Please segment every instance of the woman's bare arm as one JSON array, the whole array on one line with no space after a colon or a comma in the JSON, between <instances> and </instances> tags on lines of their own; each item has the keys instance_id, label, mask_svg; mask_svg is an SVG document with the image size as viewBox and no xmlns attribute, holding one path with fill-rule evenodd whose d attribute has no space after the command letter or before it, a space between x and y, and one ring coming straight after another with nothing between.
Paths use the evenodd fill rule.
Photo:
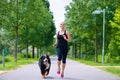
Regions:
<instances>
[{"instance_id":1,"label":"woman's bare arm","mask_svg":"<svg viewBox=\"0 0 120 80\"><path fill-rule=\"evenodd\" d=\"M56 39L54 44L52 45L55 46L56 46L58 41L57 36L58 33L56 33Z\"/></svg>"},{"instance_id":2,"label":"woman's bare arm","mask_svg":"<svg viewBox=\"0 0 120 80\"><path fill-rule=\"evenodd\" d=\"M64 38L67 42L71 42L71 39L70 32L66 31L67 37L68 37L67 39L65 35L63 36Z\"/></svg>"}]
</instances>

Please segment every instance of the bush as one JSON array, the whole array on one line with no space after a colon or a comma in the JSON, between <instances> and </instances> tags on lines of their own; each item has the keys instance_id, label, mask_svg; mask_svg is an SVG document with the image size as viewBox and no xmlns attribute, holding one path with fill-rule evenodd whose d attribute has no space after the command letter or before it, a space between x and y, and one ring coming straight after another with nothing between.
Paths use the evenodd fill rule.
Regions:
<instances>
[{"instance_id":1,"label":"bush","mask_svg":"<svg viewBox=\"0 0 120 80\"><path fill-rule=\"evenodd\" d=\"M113 55L112 56L109 52L108 55L105 56L106 62L111 63L120 63L120 56Z\"/></svg>"},{"instance_id":2,"label":"bush","mask_svg":"<svg viewBox=\"0 0 120 80\"><path fill-rule=\"evenodd\" d=\"M13 61L9 58L5 58L5 62L10 62Z\"/></svg>"},{"instance_id":3,"label":"bush","mask_svg":"<svg viewBox=\"0 0 120 80\"><path fill-rule=\"evenodd\" d=\"M21 58L26 58L26 53L21 53ZM31 53L28 53L28 58L31 58L32 57Z\"/></svg>"}]
</instances>

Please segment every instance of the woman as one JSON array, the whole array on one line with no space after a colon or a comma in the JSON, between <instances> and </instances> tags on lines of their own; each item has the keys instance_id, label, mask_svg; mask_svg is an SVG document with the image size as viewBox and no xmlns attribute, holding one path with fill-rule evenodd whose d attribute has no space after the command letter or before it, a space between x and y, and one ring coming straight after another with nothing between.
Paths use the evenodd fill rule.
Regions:
<instances>
[{"instance_id":1,"label":"woman","mask_svg":"<svg viewBox=\"0 0 120 80\"><path fill-rule=\"evenodd\" d=\"M58 67L57 74L58 74L62 73L61 74L62 79L64 76L64 72L66 64L66 60L68 51L68 42L72 41L71 40L70 34L69 31L68 32L65 28L65 22L62 22L60 25L60 32L59 30L56 34L56 41L54 45L55 47L56 45L56 49L58 58L58 63L57 61ZM62 71L61 68L61 60L62 62Z\"/></svg>"}]
</instances>

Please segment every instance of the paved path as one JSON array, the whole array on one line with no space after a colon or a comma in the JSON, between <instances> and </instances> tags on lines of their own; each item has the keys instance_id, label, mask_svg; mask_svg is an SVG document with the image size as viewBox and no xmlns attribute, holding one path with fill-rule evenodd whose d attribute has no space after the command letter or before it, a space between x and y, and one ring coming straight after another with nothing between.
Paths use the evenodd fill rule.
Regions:
<instances>
[{"instance_id":1,"label":"paved path","mask_svg":"<svg viewBox=\"0 0 120 80\"><path fill-rule=\"evenodd\" d=\"M57 58L55 57L51 57L52 64L51 68L50 73L46 79L44 80L120 80L120 77L117 77L110 74L105 73L105 72L90 66L87 66L83 64L75 62L76 61L67 60L67 64L65 72L65 76L64 78L60 78L60 76L56 74L57 68ZM23 67L16 70L11 71L5 74L0 75L0 80L42 80L41 77L40 71L37 63L33 63L35 64L31 64Z\"/></svg>"}]
</instances>

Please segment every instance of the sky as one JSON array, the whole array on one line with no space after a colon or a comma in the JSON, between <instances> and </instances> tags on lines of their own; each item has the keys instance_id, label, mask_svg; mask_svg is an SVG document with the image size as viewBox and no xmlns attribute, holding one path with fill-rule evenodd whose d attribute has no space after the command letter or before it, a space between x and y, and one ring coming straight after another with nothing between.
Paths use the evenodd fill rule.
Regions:
<instances>
[{"instance_id":1,"label":"sky","mask_svg":"<svg viewBox=\"0 0 120 80\"><path fill-rule=\"evenodd\" d=\"M65 8L65 6L69 5L70 2L72 2L72 0L48 0L50 4L50 9L53 13L55 24L57 30L59 30L59 27L60 23L64 21L65 19L65 15L64 14L66 13Z\"/></svg>"}]
</instances>

